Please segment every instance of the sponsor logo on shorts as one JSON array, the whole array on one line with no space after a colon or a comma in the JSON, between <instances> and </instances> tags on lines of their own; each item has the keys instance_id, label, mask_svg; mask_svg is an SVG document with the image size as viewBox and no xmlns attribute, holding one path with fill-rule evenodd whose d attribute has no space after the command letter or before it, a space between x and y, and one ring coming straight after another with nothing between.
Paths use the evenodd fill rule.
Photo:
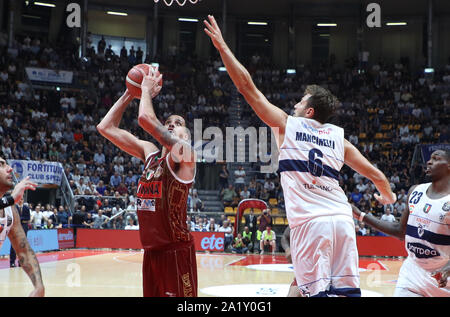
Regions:
<instances>
[{"instance_id":1,"label":"sponsor logo on shorts","mask_svg":"<svg viewBox=\"0 0 450 317\"><path fill-rule=\"evenodd\" d=\"M414 253L417 258L430 258L438 256L440 256L440 253L436 250L419 243L407 243L407 248L410 252Z\"/></svg>"}]
</instances>

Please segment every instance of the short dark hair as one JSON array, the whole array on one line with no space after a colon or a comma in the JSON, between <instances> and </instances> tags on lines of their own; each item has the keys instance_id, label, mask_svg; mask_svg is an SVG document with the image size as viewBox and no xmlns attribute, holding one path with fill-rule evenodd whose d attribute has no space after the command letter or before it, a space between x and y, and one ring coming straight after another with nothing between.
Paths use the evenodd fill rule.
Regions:
<instances>
[{"instance_id":1,"label":"short dark hair","mask_svg":"<svg viewBox=\"0 0 450 317\"><path fill-rule=\"evenodd\" d=\"M311 96L308 101L308 106L314 108L314 116L313 118L321 123L326 123L329 118L333 115L336 109L339 104L339 99L335 96L327 89L317 85L308 85L305 90L304 94L310 94Z\"/></svg>"},{"instance_id":2,"label":"short dark hair","mask_svg":"<svg viewBox=\"0 0 450 317\"><path fill-rule=\"evenodd\" d=\"M446 148L441 148L443 149L439 149L444 152L444 156L446 160L450 162L450 149Z\"/></svg>"}]
</instances>

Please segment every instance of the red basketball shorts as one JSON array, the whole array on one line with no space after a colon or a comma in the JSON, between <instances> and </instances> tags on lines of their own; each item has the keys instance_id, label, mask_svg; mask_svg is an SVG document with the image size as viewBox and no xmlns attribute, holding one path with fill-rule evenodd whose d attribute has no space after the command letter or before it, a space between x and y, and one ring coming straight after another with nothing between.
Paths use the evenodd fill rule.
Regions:
<instances>
[{"instance_id":1,"label":"red basketball shorts","mask_svg":"<svg viewBox=\"0 0 450 317\"><path fill-rule=\"evenodd\" d=\"M143 293L144 297L197 297L197 289L198 285L197 278L197 268L194 241L185 243L174 246L169 246L163 250L144 250L143 271Z\"/></svg>"}]
</instances>

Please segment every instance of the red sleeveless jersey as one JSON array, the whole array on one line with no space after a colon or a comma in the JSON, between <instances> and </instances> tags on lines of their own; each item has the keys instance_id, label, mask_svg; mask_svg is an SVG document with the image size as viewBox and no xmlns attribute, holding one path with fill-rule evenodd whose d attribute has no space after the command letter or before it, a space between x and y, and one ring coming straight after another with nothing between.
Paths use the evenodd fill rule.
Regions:
<instances>
[{"instance_id":1,"label":"red sleeveless jersey","mask_svg":"<svg viewBox=\"0 0 450 317\"><path fill-rule=\"evenodd\" d=\"M136 198L140 237L142 245L146 249L160 249L165 246L176 243L193 241L193 238L188 229L186 223L188 195L192 182L187 183L176 178L175 174L171 170L168 161L168 155L159 159L157 156L159 151L150 155L146 160L143 173L138 184Z\"/></svg>"}]
</instances>

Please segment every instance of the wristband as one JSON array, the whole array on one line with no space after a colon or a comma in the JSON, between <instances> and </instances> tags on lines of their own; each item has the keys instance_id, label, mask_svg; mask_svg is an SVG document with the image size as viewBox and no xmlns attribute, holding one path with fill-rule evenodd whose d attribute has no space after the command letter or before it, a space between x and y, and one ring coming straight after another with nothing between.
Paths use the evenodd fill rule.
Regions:
<instances>
[{"instance_id":1,"label":"wristband","mask_svg":"<svg viewBox=\"0 0 450 317\"><path fill-rule=\"evenodd\" d=\"M363 222L363 220L366 215L366 213L365 212L361 212L359 219L359 222Z\"/></svg>"},{"instance_id":2,"label":"wristband","mask_svg":"<svg viewBox=\"0 0 450 317\"><path fill-rule=\"evenodd\" d=\"M3 199L0 199L0 209L2 209L13 205L15 202L14 198L10 195L6 195L1 198Z\"/></svg>"}]
</instances>

